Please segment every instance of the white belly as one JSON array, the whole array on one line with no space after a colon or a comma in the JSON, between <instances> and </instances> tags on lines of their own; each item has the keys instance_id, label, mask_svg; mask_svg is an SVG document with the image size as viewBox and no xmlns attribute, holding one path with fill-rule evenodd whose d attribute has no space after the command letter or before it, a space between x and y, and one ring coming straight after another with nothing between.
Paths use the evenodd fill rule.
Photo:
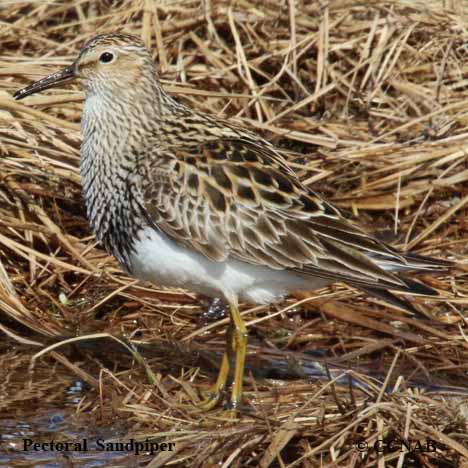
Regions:
<instances>
[{"instance_id":1,"label":"white belly","mask_svg":"<svg viewBox=\"0 0 468 468\"><path fill-rule=\"evenodd\" d=\"M135 253L132 258L132 274L138 278L162 286L182 288L205 294L209 296L230 298L237 297L248 302L266 304L279 300L290 292L300 290L311 290L326 286L330 281L319 278L309 277L305 278L285 270L274 270L267 267L251 265L237 260L229 259L223 262L213 262L202 255L178 245L162 233L158 232L152 228L147 228L140 236L140 240L135 243Z\"/></svg>"}]
</instances>

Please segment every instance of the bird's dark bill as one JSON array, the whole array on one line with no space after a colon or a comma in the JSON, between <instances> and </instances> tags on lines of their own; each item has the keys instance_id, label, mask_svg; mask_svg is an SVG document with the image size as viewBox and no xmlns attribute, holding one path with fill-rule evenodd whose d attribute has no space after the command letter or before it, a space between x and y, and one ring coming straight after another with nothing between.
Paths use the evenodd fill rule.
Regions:
<instances>
[{"instance_id":1,"label":"bird's dark bill","mask_svg":"<svg viewBox=\"0 0 468 468\"><path fill-rule=\"evenodd\" d=\"M58 85L64 82L70 81L75 78L74 66L70 66L58 72L53 73L39 80L34 82L26 87L18 91L14 94L14 98L18 100L22 99L27 96Z\"/></svg>"}]
</instances>

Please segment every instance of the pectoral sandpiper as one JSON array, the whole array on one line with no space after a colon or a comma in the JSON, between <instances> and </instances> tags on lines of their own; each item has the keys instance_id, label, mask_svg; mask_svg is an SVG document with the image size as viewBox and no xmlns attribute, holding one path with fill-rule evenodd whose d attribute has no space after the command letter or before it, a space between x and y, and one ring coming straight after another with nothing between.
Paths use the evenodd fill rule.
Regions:
<instances>
[{"instance_id":1,"label":"pectoral sandpiper","mask_svg":"<svg viewBox=\"0 0 468 468\"><path fill-rule=\"evenodd\" d=\"M252 303L269 304L294 291L315 289L337 281L345 282L402 308L413 309L409 303L393 295L390 291L435 296L435 290L398 273L410 270L430 271L446 267L448 262L401 253L376 239L345 219L336 208L301 182L274 146L255 133L230 122L191 109L175 101L161 87L151 54L137 37L114 33L95 37L85 45L72 65L33 83L15 94L16 100L70 80L80 79L86 93L82 123L81 172L88 215L92 229L105 247L132 276L164 286L183 287L206 295L223 297L230 305L230 324L225 352L216 384L201 408L210 409L216 405L226 388L232 355L235 360L230 408L235 409L240 405L247 339L247 331L238 309L238 299Z\"/></svg>"}]
</instances>

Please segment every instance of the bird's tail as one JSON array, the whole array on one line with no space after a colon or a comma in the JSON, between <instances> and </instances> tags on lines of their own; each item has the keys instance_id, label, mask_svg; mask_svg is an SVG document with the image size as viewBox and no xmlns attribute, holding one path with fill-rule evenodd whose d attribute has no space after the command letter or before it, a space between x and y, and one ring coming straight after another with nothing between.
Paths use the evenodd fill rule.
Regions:
<instances>
[{"instance_id":1,"label":"bird's tail","mask_svg":"<svg viewBox=\"0 0 468 468\"><path fill-rule=\"evenodd\" d=\"M441 272L447 270L455 264L449 261L432 258L410 253L402 255L406 263L393 263L389 261L379 262L379 266L385 270L394 272L403 271L428 272ZM408 300L398 297L387 289L383 289L358 285L358 288L367 293L383 300L386 302L411 313L420 313ZM430 297L436 297L440 296L439 292L435 289L418 281L409 278L402 275L397 275L404 284L400 287L395 288L396 291L406 294Z\"/></svg>"},{"instance_id":2,"label":"bird's tail","mask_svg":"<svg viewBox=\"0 0 468 468\"><path fill-rule=\"evenodd\" d=\"M437 259L411 253L407 253L403 254L399 253L399 258L389 258L389 257L374 259L383 270L396 272L399 271L419 271L438 272L446 270L455 265L454 263L449 261Z\"/></svg>"}]
</instances>

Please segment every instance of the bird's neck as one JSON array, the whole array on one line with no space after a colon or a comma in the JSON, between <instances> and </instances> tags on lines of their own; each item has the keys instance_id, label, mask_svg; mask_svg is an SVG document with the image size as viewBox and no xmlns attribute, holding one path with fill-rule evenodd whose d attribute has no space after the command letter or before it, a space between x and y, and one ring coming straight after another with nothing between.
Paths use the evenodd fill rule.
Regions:
<instances>
[{"instance_id":1,"label":"bird's neck","mask_svg":"<svg viewBox=\"0 0 468 468\"><path fill-rule=\"evenodd\" d=\"M92 157L92 163L101 164L106 158L108 164L118 165L121 157L129 158L142 152L147 148L148 140L160 137L164 135L163 126L168 122L174 122L180 109L185 107L176 102L160 87L159 82L147 80L145 87L136 86L119 89L91 89L87 90L81 126L82 138L82 158Z\"/></svg>"},{"instance_id":2,"label":"bird's neck","mask_svg":"<svg viewBox=\"0 0 468 468\"><path fill-rule=\"evenodd\" d=\"M132 239L141 227L139 213L140 209L138 188L136 183L139 159L146 149L148 138L160 118L158 103L132 89L126 89L117 94L113 93L89 91L86 96L82 120L82 139L80 169L88 216L92 230L108 251L114 254L124 266L128 263L128 256L132 247Z\"/></svg>"},{"instance_id":3,"label":"bird's neck","mask_svg":"<svg viewBox=\"0 0 468 468\"><path fill-rule=\"evenodd\" d=\"M143 92L137 87L123 89L118 92L88 90L86 97L82 121L82 137L80 169L88 215L92 229L107 250L114 254L124 266L128 264L128 256L137 232L142 228L141 224L146 218L141 208L143 204L139 190L139 179L141 170L145 167L144 159L157 153L157 146L165 144L166 133L169 123L173 126L182 114L189 112L185 107L177 103L156 84L154 89Z\"/></svg>"}]
</instances>

